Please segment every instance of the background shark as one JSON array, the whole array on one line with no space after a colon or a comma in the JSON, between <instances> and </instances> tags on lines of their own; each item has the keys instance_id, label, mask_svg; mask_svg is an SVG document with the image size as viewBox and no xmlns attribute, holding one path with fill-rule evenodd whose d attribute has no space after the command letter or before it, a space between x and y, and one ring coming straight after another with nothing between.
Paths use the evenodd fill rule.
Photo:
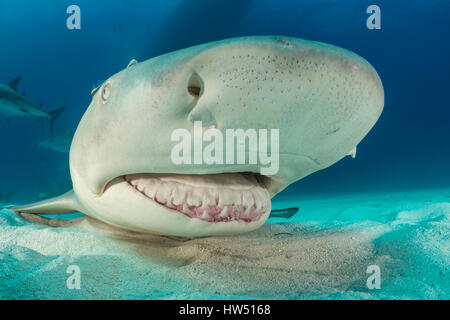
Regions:
<instances>
[{"instance_id":1,"label":"background shark","mask_svg":"<svg viewBox=\"0 0 450 320\"><path fill-rule=\"evenodd\" d=\"M65 135L61 136L51 137L40 142L38 146L42 147L55 151L63 153L68 153L70 149L71 144L73 135L70 131L67 131Z\"/></svg>"},{"instance_id":2,"label":"background shark","mask_svg":"<svg viewBox=\"0 0 450 320\"><path fill-rule=\"evenodd\" d=\"M0 113L4 114L7 119L12 116L43 118L48 118L50 121L50 131L53 132L53 123L55 119L59 117L66 108L65 106L55 110L48 112L44 110L37 104L27 99L24 95L17 92L17 87L22 77L18 77L6 84L0 84Z\"/></svg>"}]
</instances>

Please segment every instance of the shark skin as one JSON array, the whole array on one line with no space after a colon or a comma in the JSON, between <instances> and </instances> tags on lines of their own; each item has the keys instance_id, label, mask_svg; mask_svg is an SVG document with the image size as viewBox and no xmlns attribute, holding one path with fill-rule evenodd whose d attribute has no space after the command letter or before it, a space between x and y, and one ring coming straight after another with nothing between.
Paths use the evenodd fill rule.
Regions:
<instances>
[{"instance_id":1,"label":"shark skin","mask_svg":"<svg viewBox=\"0 0 450 320\"><path fill-rule=\"evenodd\" d=\"M338 47L318 42L280 36L260 36L229 39L205 44L162 55L140 63L132 61L127 68L111 77L92 93L92 102L81 120L73 139L69 159L73 190L62 196L10 209L18 214L64 213L78 211L112 226L132 231L169 236L195 237L239 234L257 229L268 219L271 209L270 199L289 185L316 171L326 168L348 155L355 155L357 146L379 119L384 106L384 90L378 74L368 62L356 54ZM271 176L261 175L261 163L225 165L215 163L208 165L175 164L171 159L171 152L174 144L170 137L174 130L182 128L193 134L194 124L200 120L204 128L214 127L224 134L226 129L279 129L279 171Z\"/></svg>"},{"instance_id":2,"label":"shark skin","mask_svg":"<svg viewBox=\"0 0 450 320\"><path fill-rule=\"evenodd\" d=\"M27 98L22 94L18 93L17 88L21 78L17 77L7 84L0 84L0 113L5 115L7 119L13 116L23 117L46 118L50 120L51 130L53 132L53 123L55 119L59 117L66 107L64 107L48 112L42 109L40 105L38 105Z\"/></svg>"}]
</instances>

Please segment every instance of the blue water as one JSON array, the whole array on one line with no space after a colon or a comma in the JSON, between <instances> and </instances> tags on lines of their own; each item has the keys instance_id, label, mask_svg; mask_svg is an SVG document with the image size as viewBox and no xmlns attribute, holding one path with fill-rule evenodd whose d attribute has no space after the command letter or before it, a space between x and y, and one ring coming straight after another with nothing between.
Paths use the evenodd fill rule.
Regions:
<instances>
[{"instance_id":1,"label":"blue water","mask_svg":"<svg viewBox=\"0 0 450 320\"><path fill-rule=\"evenodd\" d=\"M0 298L256 298L260 297L285 298L450 298L449 280L450 148L450 111L448 83L450 71L450 29L448 1L334 1L328 0L312 1L211 1L201 0L179 1L76 1L82 11L82 30L71 31L66 28L66 9L73 1L55 1L1 0L0 5L0 83L6 83L17 76L23 76L18 90L50 110L66 105L68 109L55 124L55 136L73 132L90 102L92 86L124 68L132 58L142 61L157 55L204 42L239 36L277 34L326 42L352 50L366 59L374 66L383 82L386 98L383 114L373 129L359 145L356 159L347 158L292 185L274 199L273 207L299 206L300 212L290 220L273 220L255 236L268 246L283 246L282 239L292 251L293 267L282 259L290 253L275 255L266 262L271 271L265 274L261 265L238 259L236 269L254 270L254 276L241 270L235 277L219 267L227 261L226 256L208 256L195 250L220 243L203 242L183 244L185 257L179 258L172 249L170 258L164 257L158 246L143 241L119 240L80 228L56 229L29 224L6 210L0 211ZM67 154L39 147L39 142L49 137L48 125L32 119L13 118L6 120L0 114L0 188L3 192L17 190L10 203L23 203L62 193L71 188ZM79 264L84 278L82 289L73 291L65 289L67 264ZM381 290L369 290L366 286L366 267L371 264L381 265ZM377 4L381 9L381 30L368 30L365 25L367 6ZM285 228L294 238L273 238L273 228ZM259 287L254 283L263 283L274 276L284 280L277 285Z\"/></svg>"}]
</instances>

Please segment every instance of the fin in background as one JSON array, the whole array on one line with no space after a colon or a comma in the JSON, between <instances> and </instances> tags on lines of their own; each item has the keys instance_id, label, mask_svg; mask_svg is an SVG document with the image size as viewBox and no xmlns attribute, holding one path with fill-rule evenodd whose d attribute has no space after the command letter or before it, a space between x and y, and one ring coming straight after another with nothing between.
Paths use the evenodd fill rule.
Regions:
<instances>
[{"instance_id":1,"label":"fin in background","mask_svg":"<svg viewBox=\"0 0 450 320\"><path fill-rule=\"evenodd\" d=\"M291 207L293 208L289 208L274 210L271 211L269 218L283 218L288 219L295 215L299 210L299 208L295 207Z\"/></svg>"},{"instance_id":2,"label":"fin in background","mask_svg":"<svg viewBox=\"0 0 450 320\"><path fill-rule=\"evenodd\" d=\"M51 116L50 121L50 130L51 134L53 134L53 130L54 122L66 109L68 107L64 106L62 107L57 109L49 112L50 116Z\"/></svg>"}]
</instances>

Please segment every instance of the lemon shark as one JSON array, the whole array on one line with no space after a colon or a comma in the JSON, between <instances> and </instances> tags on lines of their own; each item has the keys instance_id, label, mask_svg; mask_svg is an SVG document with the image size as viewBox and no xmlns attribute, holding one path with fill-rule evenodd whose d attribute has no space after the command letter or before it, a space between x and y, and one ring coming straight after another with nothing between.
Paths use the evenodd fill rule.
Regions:
<instances>
[{"instance_id":1,"label":"lemon shark","mask_svg":"<svg viewBox=\"0 0 450 320\"><path fill-rule=\"evenodd\" d=\"M347 155L356 155L356 147L378 120L384 106L384 90L378 74L368 62L356 54L333 45L282 36L256 36L230 39L204 44L159 56L140 63L134 60L125 69L111 77L92 93L92 101L80 122L72 141L69 160L73 189L64 195L32 204L10 208L17 214L56 214L78 211L112 226L132 231L171 236L194 237L218 235L231 235L255 230L267 220L271 210L271 198L289 185L316 171L329 167ZM205 128L213 127L222 132L229 128L279 129L279 170L273 175L261 175L262 164L175 164L171 159L172 133L179 128L194 134L194 124L200 121Z\"/></svg>"},{"instance_id":2,"label":"lemon shark","mask_svg":"<svg viewBox=\"0 0 450 320\"><path fill-rule=\"evenodd\" d=\"M29 117L42 118L46 118L50 120L50 130L52 133L54 120L59 117L66 108L65 106L49 112L43 110L41 106L28 99L24 94L20 94L17 90L18 85L22 77L18 77L6 84L0 84L0 113L4 114L8 120L12 116Z\"/></svg>"}]
</instances>

